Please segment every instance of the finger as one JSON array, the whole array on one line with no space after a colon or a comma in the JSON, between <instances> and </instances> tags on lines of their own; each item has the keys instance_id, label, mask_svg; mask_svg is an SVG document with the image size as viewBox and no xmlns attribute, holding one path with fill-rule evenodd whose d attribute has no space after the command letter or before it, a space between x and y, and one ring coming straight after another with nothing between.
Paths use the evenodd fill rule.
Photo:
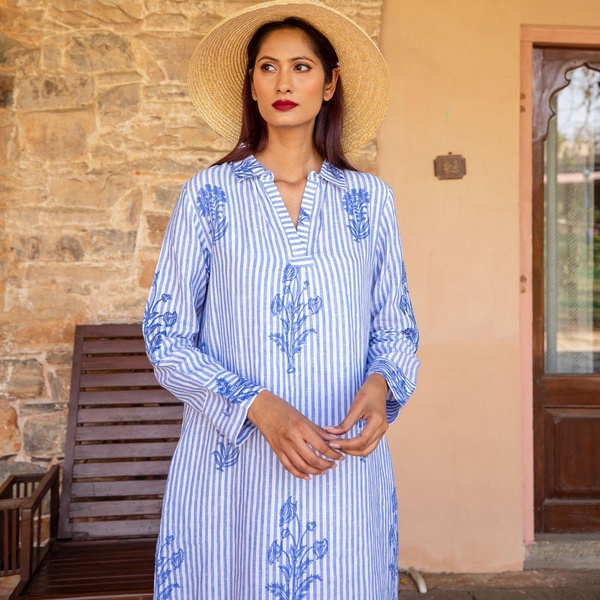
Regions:
<instances>
[{"instance_id":1,"label":"finger","mask_svg":"<svg viewBox=\"0 0 600 600\"><path fill-rule=\"evenodd\" d=\"M307 473L300 470L296 467L286 455L277 455L280 462L285 469L291 474L296 477L300 479L306 480L310 480L310 476Z\"/></svg>"},{"instance_id":2,"label":"finger","mask_svg":"<svg viewBox=\"0 0 600 600\"><path fill-rule=\"evenodd\" d=\"M326 432L331 433L337 435L341 435L348 432L356 423L362 416L361 409L353 404L350 409L348 413L342 422L338 426L328 427L324 428Z\"/></svg>"},{"instance_id":3,"label":"finger","mask_svg":"<svg viewBox=\"0 0 600 600\"><path fill-rule=\"evenodd\" d=\"M339 438L333 435L328 437L327 441L324 441L321 437L311 436L306 440L313 450L330 459L338 461L340 460L344 460L344 455L338 452L330 445L333 440L337 440Z\"/></svg>"},{"instance_id":4,"label":"finger","mask_svg":"<svg viewBox=\"0 0 600 600\"><path fill-rule=\"evenodd\" d=\"M359 452L363 452L370 448L374 449L377 445L387 429L387 423L373 416L368 420L366 425L360 434L354 437L346 439L340 439L334 444L339 445L341 451L351 454Z\"/></svg>"},{"instance_id":5,"label":"finger","mask_svg":"<svg viewBox=\"0 0 600 600\"><path fill-rule=\"evenodd\" d=\"M335 460L322 457L312 448L310 442L306 441L304 446L296 449L302 458L311 466L322 471L323 471L333 468L338 464ZM332 449L329 449L325 448L328 452L336 452Z\"/></svg>"},{"instance_id":6,"label":"finger","mask_svg":"<svg viewBox=\"0 0 600 600\"><path fill-rule=\"evenodd\" d=\"M307 474L314 475L321 475L333 465L336 465L330 461L326 461L323 459L319 459L315 453L306 446L307 455L303 456L300 452L289 451L289 458L297 469ZM313 464L316 460L321 461L323 466L316 466Z\"/></svg>"},{"instance_id":7,"label":"finger","mask_svg":"<svg viewBox=\"0 0 600 600\"><path fill-rule=\"evenodd\" d=\"M358 436L349 440L342 440L346 443L342 445L341 451L351 456L367 456L376 449L381 439L381 437L372 440L371 443L367 443Z\"/></svg>"}]
</instances>

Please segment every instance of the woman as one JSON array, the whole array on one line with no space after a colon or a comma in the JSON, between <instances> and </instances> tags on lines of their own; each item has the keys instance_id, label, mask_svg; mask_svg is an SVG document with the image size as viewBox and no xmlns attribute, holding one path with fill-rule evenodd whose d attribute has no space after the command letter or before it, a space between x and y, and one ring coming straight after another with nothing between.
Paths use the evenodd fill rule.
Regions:
<instances>
[{"instance_id":1,"label":"woman","mask_svg":"<svg viewBox=\"0 0 600 600\"><path fill-rule=\"evenodd\" d=\"M370 139L383 119L389 96L389 76L381 55L366 34L346 17L315 0L275 0L238 12L215 27L200 43L190 63L189 90L197 110L213 128L237 144L231 153L186 183L167 230L144 320L147 349L159 381L186 404L181 439L173 459L165 496L156 560L155 598L164 599L395 599L397 591L397 505L389 451L383 434L416 386L418 336L409 298L391 189L374 176L352 170L344 153Z\"/></svg>"}]
</instances>

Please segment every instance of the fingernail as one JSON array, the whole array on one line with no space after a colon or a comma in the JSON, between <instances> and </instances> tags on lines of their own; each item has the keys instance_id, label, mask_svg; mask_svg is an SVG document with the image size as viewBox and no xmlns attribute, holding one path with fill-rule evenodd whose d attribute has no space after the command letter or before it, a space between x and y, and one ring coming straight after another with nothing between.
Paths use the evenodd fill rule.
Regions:
<instances>
[{"instance_id":1,"label":"fingernail","mask_svg":"<svg viewBox=\"0 0 600 600\"><path fill-rule=\"evenodd\" d=\"M340 461L344 461L346 457L344 456L346 455L342 455L339 459L336 460Z\"/></svg>"},{"instance_id":2,"label":"fingernail","mask_svg":"<svg viewBox=\"0 0 600 600\"><path fill-rule=\"evenodd\" d=\"M336 443L330 442L327 444L332 448L336 449L340 449L341 447L341 445Z\"/></svg>"},{"instance_id":3,"label":"fingernail","mask_svg":"<svg viewBox=\"0 0 600 600\"><path fill-rule=\"evenodd\" d=\"M308 475L306 475L303 479L307 481L310 481L311 479L312 478Z\"/></svg>"}]
</instances>

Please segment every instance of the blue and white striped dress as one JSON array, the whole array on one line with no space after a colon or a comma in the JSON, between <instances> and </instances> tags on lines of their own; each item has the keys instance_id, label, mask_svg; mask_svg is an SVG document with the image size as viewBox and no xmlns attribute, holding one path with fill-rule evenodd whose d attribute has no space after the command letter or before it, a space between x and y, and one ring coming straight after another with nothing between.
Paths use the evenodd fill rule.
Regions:
<instances>
[{"instance_id":1,"label":"blue and white striped dress","mask_svg":"<svg viewBox=\"0 0 600 600\"><path fill-rule=\"evenodd\" d=\"M182 433L168 478L156 558L155 598L162 600L299 600L303 598L330 600L378 600L397 597L397 505L392 465L385 437L367 458L349 456L335 468L308 481L295 478L283 468L264 438L246 418L247 409L258 392L265 388L280 396L321 427L340 424L368 373L382 373L391 388L387 403L388 421L393 421L416 386L418 336L408 291L391 189L373 175L337 169L325 162L320 172L308 175L297 230L294 226L269 172L252 158L207 169L187 181L168 226L144 318L145 343L159 382L185 403ZM359 423L348 435L356 435L365 423Z\"/></svg>"}]
</instances>

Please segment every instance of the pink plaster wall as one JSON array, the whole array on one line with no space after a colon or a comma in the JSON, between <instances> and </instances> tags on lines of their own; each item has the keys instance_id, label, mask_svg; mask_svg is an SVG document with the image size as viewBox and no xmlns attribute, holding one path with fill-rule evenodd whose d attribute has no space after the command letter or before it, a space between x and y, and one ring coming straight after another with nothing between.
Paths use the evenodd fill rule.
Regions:
<instances>
[{"instance_id":1,"label":"pink plaster wall","mask_svg":"<svg viewBox=\"0 0 600 600\"><path fill-rule=\"evenodd\" d=\"M396 466L400 516L401 564L426 570L494 571L522 569L524 542L533 538L529 293L528 282L521 291L520 277L529 263L529 226L520 219L530 208L520 205L520 32L522 24L600 27L600 3L596 0L456 0L450 3L433 0L385 0L381 48L390 65L394 86L393 105L379 136L379 174L395 189L411 291L422 338L420 356L423 365L417 391L388 435ZM467 177L457 181L439 181L433 175L433 158L451 151L467 159Z\"/></svg>"}]
</instances>

